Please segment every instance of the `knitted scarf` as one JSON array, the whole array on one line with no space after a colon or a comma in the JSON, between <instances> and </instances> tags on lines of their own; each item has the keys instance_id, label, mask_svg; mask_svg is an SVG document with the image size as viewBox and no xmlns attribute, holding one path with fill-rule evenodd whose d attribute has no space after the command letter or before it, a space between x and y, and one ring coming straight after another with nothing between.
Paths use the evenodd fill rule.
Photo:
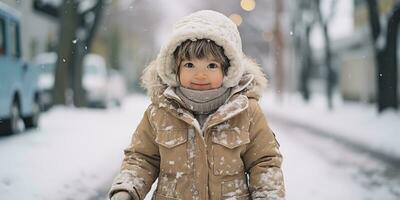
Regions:
<instances>
[{"instance_id":1,"label":"knitted scarf","mask_svg":"<svg viewBox=\"0 0 400 200\"><path fill-rule=\"evenodd\" d=\"M207 117L212 113L217 110L220 106L224 104L228 97L230 93L230 88L221 87L216 89L208 90L194 90L186 88L180 86L176 88L176 93L181 99L185 104L187 109L191 110L196 118L199 122L202 127Z\"/></svg>"}]
</instances>

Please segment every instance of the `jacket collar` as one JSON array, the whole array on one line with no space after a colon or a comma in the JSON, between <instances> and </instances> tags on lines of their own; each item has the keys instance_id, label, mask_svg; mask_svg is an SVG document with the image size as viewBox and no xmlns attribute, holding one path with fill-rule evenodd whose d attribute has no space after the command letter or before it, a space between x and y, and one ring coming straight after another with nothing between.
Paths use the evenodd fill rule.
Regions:
<instances>
[{"instance_id":1,"label":"jacket collar","mask_svg":"<svg viewBox=\"0 0 400 200\"><path fill-rule=\"evenodd\" d=\"M215 112L208 117L204 124L203 128L200 127L200 125L193 115L187 110L176 101L182 101L175 98L173 99L169 99L165 97L161 99L158 105L160 108L164 108L173 115L177 118L180 119L190 125L193 125L199 132L203 132L210 128L227 120L237 115L248 108L248 96L241 94L235 94L230 98L228 102L223 105Z\"/></svg>"},{"instance_id":2,"label":"jacket collar","mask_svg":"<svg viewBox=\"0 0 400 200\"><path fill-rule=\"evenodd\" d=\"M245 90L253 80L254 76L250 74L243 77L238 85L233 88L230 95L227 99L227 102L219 108L212 114L208 117L204 124L203 129L201 129L199 124L193 115L189 111L184 108L184 103L174 91L173 87L167 87L163 93L163 94L159 96L160 98L158 102L159 107L166 107L167 111L173 114L173 115L189 124L193 125L199 132L203 132L207 129L212 127L233 117L237 115L243 111L248 108L248 98L247 94Z\"/></svg>"},{"instance_id":3,"label":"jacket collar","mask_svg":"<svg viewBox=\"0 0 400 200\"><path fill-rule=\"evenodd\" d=\"M237 115L248 108L248 100L247 96L241 94L237 94L232 97L228 102L220 107L215 113L211 114L205 122L203 127L203 131L222 122L226 121L231 118Z\"/></svg>"}]
</instances>

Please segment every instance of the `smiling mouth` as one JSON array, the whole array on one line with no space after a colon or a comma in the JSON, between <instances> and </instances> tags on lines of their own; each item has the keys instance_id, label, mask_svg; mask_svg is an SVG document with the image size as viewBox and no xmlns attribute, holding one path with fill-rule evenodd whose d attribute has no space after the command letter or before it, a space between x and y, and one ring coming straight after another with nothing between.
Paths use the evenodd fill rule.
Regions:
<instances>
[{"instance_id":1,"label":"smiling mouth","mask_svg":"<svg viewBox=\"0 0 400 200\"><path fill-rule=\"evenodd\" d=\"M210 85L208 83L204 84L194 83L190 83L197 86L203 86Z\"/></svg>"}]
</instances>

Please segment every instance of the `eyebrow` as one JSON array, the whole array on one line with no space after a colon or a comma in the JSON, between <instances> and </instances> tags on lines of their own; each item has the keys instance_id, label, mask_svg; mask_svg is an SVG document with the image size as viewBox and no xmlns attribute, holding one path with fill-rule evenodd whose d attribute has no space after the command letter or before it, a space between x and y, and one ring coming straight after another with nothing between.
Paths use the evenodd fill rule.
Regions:
<instances>
[{"instance_id":1,"label":"eyebrow","mask_svg":"<svg viewBox=\"0 0 400 200\"><path fill-rule=\"evenodd\" d=\"M209 62L213 62L221 65L223 64L219 62L220 61L214 60L209 60ZM183 60L182 59L181 64L184 63L185 63L188 62L186 63L190 62L194 62L191 60Z\"/></svg>"}]
</instances>

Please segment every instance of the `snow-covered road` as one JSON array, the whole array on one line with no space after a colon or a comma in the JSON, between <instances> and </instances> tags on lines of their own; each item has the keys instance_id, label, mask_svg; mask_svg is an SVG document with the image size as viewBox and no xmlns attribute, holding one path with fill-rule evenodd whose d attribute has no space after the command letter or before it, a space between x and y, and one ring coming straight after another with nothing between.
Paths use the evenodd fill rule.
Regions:
<instances>
[{"instance_id":1,"label":"snow-covered road","mask_svg":"<svg viewBox=\"0 0 400 200\"><path fill-rule=\"evenodd\" d=\"M335 200L339 199L346 200L368 200L377 199L394 200L400 198L400 169L391 166L373 157L367 152L360 152L353 149L330 138L323 137L301 128L290 126L278 121L269 120L272 128L276 134L281 145L281 150L284 157L283 169L285 177L287 192L287 199L314 199Z\"/></svg>"},{"instance_id":2,"label":"snow-covered road","mask_svg":"<svg viewBox=\"0 0 400 200\"><path fill-rule=\"evenodd\" d=\"M11 136L0 138L0 199L25 199L29 200L56 199L103 199L112 179L117 171L122 160L123 150L129 143L130 137L149 102L144 96L134 95L126 99L121 109L114 108L106 110L84 109L57 107L44 114L40 123L40 129L26 132ZM306 130L290 126L279 121L274 121L270 119L270 124L276 133L284 156L284 163L283 167L287 192L287 199L361 200L374 199L394 200L400 198L400 184L399 171L372 157L366 153L355 151L335 141L312 134Z\"/></svg>"}]
</instances>

